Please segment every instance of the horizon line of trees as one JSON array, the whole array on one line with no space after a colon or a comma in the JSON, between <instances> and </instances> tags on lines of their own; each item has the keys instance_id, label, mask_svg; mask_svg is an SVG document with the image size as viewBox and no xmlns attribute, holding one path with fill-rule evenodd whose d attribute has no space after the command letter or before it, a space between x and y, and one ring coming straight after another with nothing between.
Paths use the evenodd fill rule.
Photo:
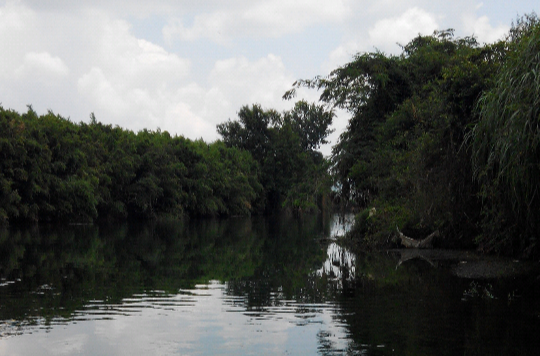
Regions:
<instances>
[{"instance_id":1,"label":"horizon line of trees","mask_svg":"<svg viewBox=\"0 0 540 356\"><path fill-rule=\"evenodd\" d=\"M400 55L387 55L379 51L357 54L352 61L334 70L328 76L296 81L283 98L289 100L294 97L297 88L305 87L322 91L318 105L299 100L291 110L282 113L256 105L241 107L236 120L229 120L216 127L223 139L209 144L200 140L194 141L165 132L144 130L137 133L97 122L92 114L90 124L76 124L50 112L39 117L31 108L23 115L0 108L0 222L69 220L116 219L130 216L148 218L164 214L175 216L224 216L269 213L284 209L297 213L321 209L331 197L363 209L357 216L353 237L368 245L385 245L397 227L409 236L419 237L435 230L441 230L440 247L476 247L485 252L534 255L539 253L540 211L540 19L533 13L517 19L504 39L488 44L481 44L473 37L456 38L452 29L436 31L430 36L419 35L404 46ZM328 160L317 151L329 135L335 107L349 112L350 120Z\"/></svg>"},{"instance_id":2,"label":"horizon line of trees","mask_svg":"<svg viewBox=\"0 0 540 356\"><path fill-rule=\"evenodd\" d=\"M0 107L0 224L52 221L89 222L96 219L115 220L131 217L148 219L163 215L176 217L193 216L230 216L269 213L284 209L296 212L322 208L322 196L329 186L327 162L317 150L328 134L333 114L325 112L319 107L299 101L290 112L265 111L258 105L241 108L239 115L242 125L234 124L230 121L219 126L226 140L207 143L201 139L193 141L181 136L171 136L168 132L143 130L136 133L116 126L101 124L92 113L90 123L75 123L51 112L40 116L29 106L27 112L22 114ZM232 145L244 140L246 145Z\"/></svg>"},{"instance_id":3,"label":"horizon line of trees","mask_svg":"<svg viewBox=\"0 0 540 356\"><path fill-rule=\"evenodd\" d=\"M123 219L128 217L151 218L163 214L174 216L242 215L251 212L262 188L259 182L259 170L248 152L226 147L222 142L208 144L200 140L192 141L180 136L171 136L168 132L143 130L138 133L98 122L92 114L90 124L82 123L77 124L51 112L39 116L29 107L27 112L21 115L13 111L0 108L0 223L28 221L91 221L96 218L111 219Z\"/></svg>"}]
</instances>

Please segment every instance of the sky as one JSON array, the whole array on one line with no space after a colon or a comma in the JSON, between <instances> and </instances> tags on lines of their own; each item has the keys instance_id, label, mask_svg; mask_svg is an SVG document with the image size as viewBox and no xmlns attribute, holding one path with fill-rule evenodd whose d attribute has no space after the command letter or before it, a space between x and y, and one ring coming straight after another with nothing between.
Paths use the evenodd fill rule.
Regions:
<instances>
[{"instance_id":1,"label":"sky","mask_svg":"<svg viewBox=\"0 0 540 356\"><path fill-rule=\"evenodd\" d=\"M134 131L145 129L167 131L172 134L211 142L219 138L215 126L229 119L235 120L241 106L258 103L266 109L289 110L295 101L283 101L282 96L296 80L324 76L334 69L350 61L354 54L379 50L389 54L400 54L399 44L405 44L419 34L430 35L435 30L453 28L458 37L474 35L482 43L490 43L502 38L519 16L539 11L538 0L494 0L490 1L454 0L157 0L151 1L133 0L0 0L0 106L23 113L30 104L39 115L49 110L75 122L89 122L90 113L94 113L98 121ZM347 124L347 113L337 112L329 145L321 149L326 156ZM316 91L301 90L296 98L314 102L320 96Z\"/></svg>"}]
</instances>

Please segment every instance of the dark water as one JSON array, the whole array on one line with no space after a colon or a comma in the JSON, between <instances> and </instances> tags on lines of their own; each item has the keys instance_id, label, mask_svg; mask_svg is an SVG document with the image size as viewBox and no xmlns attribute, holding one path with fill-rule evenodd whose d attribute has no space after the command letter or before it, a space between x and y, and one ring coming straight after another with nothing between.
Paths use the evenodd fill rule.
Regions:
<instances>
[{"instance_id":1,"label":"dark water","mask_svg":"<svg viewBox=\"0 0 540 356\"><path fill-rule=\"evenodd\" d=\"M44 226L25 229L0 230L0 355L372 355L538 355L540 351L540 308L537 272L496 279L461 278L450 272L460 260L431 261L420 257L400 262L400 253L393 252L356 256L329 240L339 226L333 217L306 217L300 220L282 217L269 219L264 218L192 221L163 221L112 226Z\"/></svg>"}]
</instances>

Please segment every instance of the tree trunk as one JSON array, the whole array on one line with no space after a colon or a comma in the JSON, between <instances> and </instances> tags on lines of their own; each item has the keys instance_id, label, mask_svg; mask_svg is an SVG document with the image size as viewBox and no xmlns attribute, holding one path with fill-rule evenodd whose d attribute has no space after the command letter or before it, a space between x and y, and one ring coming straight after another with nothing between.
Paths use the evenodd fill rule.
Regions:
<instances>
[{"instance_id":1,"label":"tree trunk","mask_svg":"<svg viewBox=\"0 0 540 356\"><path fill-rule=\"evenodd\" d=\"M396 225L397 232L399 237L400 237L402 245L403 245L407 248L432 248L432 241L435 236L439 236L439 232L438 230L434 232L422 240L416 240L406 236L401 232L397 226Z\"/></svg>"}]
</instances>

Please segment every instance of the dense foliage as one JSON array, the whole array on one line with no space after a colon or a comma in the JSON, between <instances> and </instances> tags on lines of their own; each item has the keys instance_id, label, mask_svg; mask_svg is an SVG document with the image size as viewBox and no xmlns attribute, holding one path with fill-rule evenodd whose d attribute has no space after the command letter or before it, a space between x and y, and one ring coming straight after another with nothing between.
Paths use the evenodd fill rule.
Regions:
<instances>
[{"instance_id":1,"label":"dense foliage","mask_svg":"<svg viewBox=\"0 0 540 356\"><path fill-rule=\"evenodd\" d=\"M479 241L485 250L505 250L530 251L535 249L540 229L540 21L534 16L527 16L518 21L511 31L507 41L508 53L500 70L495 77L493 89L484 93L479 103L480 111L480 120L470 135L473 150L474 176L481 184L480 196L485 200L482 224L484 232Z\"/></svg>"},{"instance_id":2,"label":"dense foliage","mask_svg":"<svg viewBox=\"0 0 540 356\"><path fill-rule=\"evenodd\" d=\"M438 229L441 233L438 246L454 247L475 246L487 252L538 254L537 240L540 232L540 21L534 13L519 19L504 39L491 44L480 44L474 37L456 38L452 30L437 31L428 37L420 35L403 46L400 55L387 55L381 52L361 53L325 77L297 81L283 97L290 100L299 86L321 90L320 105L299 101L291 110L282 113L256 105L241 107L236 120L229 120L216 127L223 140L209 144L170 135L166 132L145 130L137 133L98 123L94 116L89 124L75 124L53 113L39 116L30 108L24 115L0 108L0 223L9 221L90 220L97 218L153 217L157 215L192 216L241 215L285 209L297 213L319 209L331 192L342 205L363 209L358 215L354 234L359 240L376 245L390 242L397 228L411 237L421 237ZM334 147L330 161L317 151L330 132L335 107L350 113L349 124Z\"/></svg>"},{"instance_id":3,"label":"dense foliage","mask_svg":"<svg viewBox=\"0 0 540 356\"><path fill-rule=\"evenodd\" d=\"M226 147L222 142L206 143L202 141L192 141L179 136L172 137L168 132L142 130L137 133L99 123L93 116L90 124L76 124L50 112L39 117L31 108L24 115L0 108L0 222L19 221L90 221L96 218L113 219L124 218L128 216L150 218L160 215L182 216L249 215L253 210L253 204L260 196L262 189L258 165L248 152Z\"/></svg>"},{"instance_id":4,"label":"dense foliage","mask_svg":"<svg viewBox=\"0 0 540 356\"><path fill-rule=\"evenodd\" d=\"M456 38L452 30L436 31L432 36L418 36L402 48L399 56L389 56L379 52L358 54L353 61L331 72L328 76L298 81L285 98L293 97L298 86L322 90L320 100L327 105L345 109L351 116L348 126L333 149L332 168L342 202L366 209L357 216L356 235L366 242L378 244L388 242L398 227L412 236L421 237L434 230L440 230L443 237L439 244L449 246L468 246L477 245L487 251L522 251L533 248L539 231L539 198L538 183L540 158L538 152L539 96L540 26L535 14L519 20L505 39L495 43L480 45L474 37Z\"/></svg>"},{"instance_id":5,"label":"dense foliage","mask_svg":"<svg viewBox=\"0 0 540 356\"><path fill-rule=\"evenodd\" d=\"M180 216L218 216L249 215L253 213L272 212L286 208L294 212L313 210L322 205L322 198L330 183L326 160L317 150L328 134L333 114L315 105L299 101L291 111L280 113L270 110L266 111L257 105L242 108L239 112L240 122L228 122L217 126L225 140L208 144L201 140L193 141L180 136L171 136L168 132L143 130L137 133L101 123L92 115L89 123L75 123L51 112L39 116L30 108L23 114L0 108L0 223L23 221L91 221L95 219L153 218L159 215Z\"/></svg>"},{"instance_id":6,"label":"dense foliage","mask_svg":"<svg viewBox=\"0 0 540 356\"><path fill-rule=\"evenodd\" d=\"M267 211L285 208L297 213L304 211L311 211L323 205L322 199L329 191L331 183L328 172L328 163L321 153L317 151L321 144L326 143L326 137L331 133L330 127L334 114L330 111L326 111L323 107L303 101L299 101L295 104L294 108L281 114L273 110L264 110L258 104L251 107L244 106L239 112L237 121L228 121L217 126L218 130L227 146L249 151L261 167L261 182L264 188L264 205Z\"/></svg>"}]
</instances>

